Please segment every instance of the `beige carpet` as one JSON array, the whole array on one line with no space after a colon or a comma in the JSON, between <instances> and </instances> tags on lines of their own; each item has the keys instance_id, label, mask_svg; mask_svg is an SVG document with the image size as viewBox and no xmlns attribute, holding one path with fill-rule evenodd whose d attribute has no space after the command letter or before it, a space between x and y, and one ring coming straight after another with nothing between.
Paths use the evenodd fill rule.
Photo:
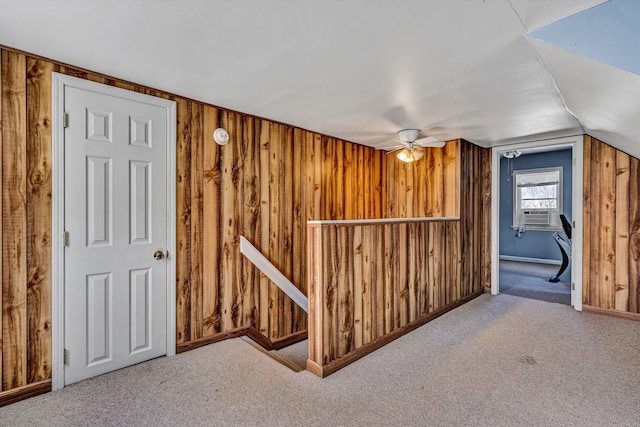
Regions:
<instances>
[{"instance_id":1,"label":"beige carpet","mask_svg":"<svg viewBox=\"0 0 640 427\"><path fill-rule=\"evenodd\" d=\"M383 426L468 425L475 426L554 425L591 426L638 425L640 418L640 322L578 312L567 306L506 295L495 296L483 295L384 347L325 379L318 378L306 371L295 373L239 339L226 341L168 358L162 358L69 386L62 390L34 398L0 409L0 426L170 425L192 426L245 425L276 426Z\"/></svg>"}]
</instances>

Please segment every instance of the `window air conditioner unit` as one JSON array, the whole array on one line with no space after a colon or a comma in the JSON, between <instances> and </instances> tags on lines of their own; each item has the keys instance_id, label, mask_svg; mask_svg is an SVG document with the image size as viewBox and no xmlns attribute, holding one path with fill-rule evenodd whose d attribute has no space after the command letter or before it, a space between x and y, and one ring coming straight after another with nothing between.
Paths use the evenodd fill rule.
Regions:
<instances>
[{"instance_id":1,"label":"window air conditioner unit","mask_svg":"<svg viewBox=\"0 0 640 427\"><path fill-rule=\"evenodd\" d=\"M540 225L550 225L550 211L523 211L523 225L529 225L533 226Z\"/></svg>"}]
</instances>

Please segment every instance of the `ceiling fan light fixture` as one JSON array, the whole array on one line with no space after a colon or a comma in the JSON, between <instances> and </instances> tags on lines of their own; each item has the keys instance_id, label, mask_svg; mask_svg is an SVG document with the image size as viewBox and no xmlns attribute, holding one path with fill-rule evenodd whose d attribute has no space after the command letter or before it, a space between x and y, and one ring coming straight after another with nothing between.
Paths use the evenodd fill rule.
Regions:
<instances>
[{"instance_id":1,"label":"ceiling fan light fixture","mask_svg":"<svg viewBox=\"0 0 640 427\"><path fill-rule=\"evenodd\" d=\"M414 154L410 149L404 148L397 153L397 158L402 161L408 163L410 163L418 159L415 159Z\"/></svg>"},{"instance_id":2,"label":"ceiling fan light fixture","mask_svg":"<svg viewBox=\"0 0 640 427\"><path fill-rule=\"evenodd\" d=\"M415 161L417 161L421 159L424 155L424 149L421 147L415 147L414 145L412 152L413 157Z\"/></svg>"}]
</instances>

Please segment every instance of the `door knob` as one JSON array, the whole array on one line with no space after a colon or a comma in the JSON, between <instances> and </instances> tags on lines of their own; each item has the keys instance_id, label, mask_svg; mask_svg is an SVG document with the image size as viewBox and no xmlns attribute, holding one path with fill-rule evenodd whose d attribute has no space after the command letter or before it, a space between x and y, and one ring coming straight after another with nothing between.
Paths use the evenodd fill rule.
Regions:
<instances>
[{"instance_id":1,"label":"door knob","mask_svg":"<svg viewBox=\"0 0 640 427\"><path fill-rule=\"evenodd\" d=\"M161 250L156 250L153 255L154 259L159 260L165 258L165 252ZM166 255L167 257L168 255L168 250Z\"/></svg>"}]
</instances>

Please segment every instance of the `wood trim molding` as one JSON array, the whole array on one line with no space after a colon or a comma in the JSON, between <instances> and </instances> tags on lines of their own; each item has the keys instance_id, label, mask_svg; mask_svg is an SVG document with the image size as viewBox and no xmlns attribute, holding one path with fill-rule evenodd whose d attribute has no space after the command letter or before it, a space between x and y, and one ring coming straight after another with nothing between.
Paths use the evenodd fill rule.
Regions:
<instances>
[{"instance_id":1,"label":"wood trim molding","mask_svg":"<svg viewBox=\"0 0 640 427\"><path fill-rule=\"evenodd\" d=\"M480 290L449 305L435 312L416 320L377 339L323 366L321 366L312 360L307 360L307 370L322 378L326 377L372 352L388 344L398 338L412 331L434 319L446 313L483 294L485 290Z\"/></svg>"},{"instance_id":2,"label":"wood trim molding","mask_svg":"<svg viewBox=\"0 0 640 427\"><path fill-rule=\"evenodd\" d=\"M259 345L268 351L280 349L300 341L307 339L307 330L303 331L286 336L273 341L260 332L257 328L252 326L248 327L244 327L231 330L187 342L188 343L178 344L176 348L176 353L180 353L198 348L207 345L232 338L247 336Z\"/></svg>"},{"instance_id":3,"label":"wood trim molding","mask_svg":"<svg viewBox=\"0 0 640 427\"><path fill-rule=\"evenodd\" d=\"M385 224L402 223L415 223L441 221L459 221L461 217L455 216L440 217L422 217L418 218L414 217L402 218L389 218L369 219L347 220L312 220L306 222L309 227L318 227L324 225L334 225L338 226L359 225Z\"/></svg>"},{"instance_id":4,"label":"wood trim molding","mask_svg":"<svg viewBox=\"0 0 640 427\"><path fill-rule=\"evenodd\" d=\"M640 321L640 313L625 312L616 310L610 309L601 308L587 305L582 305L583 312L587 312L589 313L605 315L615 317L622 318L635 321Z\"/></svg>"},{"instance_id":5,"label":"wood trim molding","mask_svg":"<svg viewBox=\"0 0 640 427\"><path fill-rule=\"evenodd\" d=\"M247 335L249 327L244 327L230 330L224 332L183 343L176 345L176 353L180 353L191 350L210 344L231 338L235 338Z\"/></svg>"},{"instance_id":6,"label":"wood trim molding","mask_svg":"<svg viewBox=\"0 0 640 427\"><path fill-rule=\"evenodd\" d=\"M271 343L274 350L278 350L308 338L308 332L309 331L305 330L277 339Z\"/></svg>"},{"instance_id":7,"label":"wood trim molding","mask_svg":"<svg viewBox=\"0 0 640 427\"><path fill-rule=\"evenodd\" d=\"M51 379L42 381L19 387L6 391L0 393L0 407L2 407L35 396L52 391Z\"/></svg>"}]
</instances>

